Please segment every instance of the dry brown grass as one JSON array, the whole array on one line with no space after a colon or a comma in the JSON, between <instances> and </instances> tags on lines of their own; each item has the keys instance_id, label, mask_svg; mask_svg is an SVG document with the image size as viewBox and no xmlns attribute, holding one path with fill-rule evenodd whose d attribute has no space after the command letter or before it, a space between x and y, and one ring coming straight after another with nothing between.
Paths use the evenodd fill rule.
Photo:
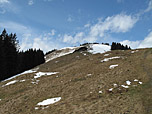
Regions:
<instances>
[{"instance_id":1,"label":"dry brown grass","mask_svg":"<svg viewBox=\"0 0 152 114\"><path fill-rule=\"evenodd\" d=\"M151 77L152 71L151 72L152 64L152 49L142 49L137 52L131 55L131 51L109 51L110 55L106 57L102 54L93 55L89 53L85 56L81 53L78 52L61 57L53 60L47 63L40 65L38 71L53 72L58 72L60 73L50 76L45 76L37 79L40 80L37 84L32 84L30 79L33 79L34 73L24 75L11 80L17 80L28 79L24 82L18 82L14 84L5 87L1 87L1 86L10 81L2 82L0 84L0 100L0 114L152 114L152 97L151 99L152 91L152 81ZM49 106L49 108L35 110L36 104L48 98L52 98L54 97L62 97L61 101L58 102ZM114 88L113 92L108 92L108 89L113 88L113 84L116 83L119 85L125 84L126 80L134 81L132 80L137 79L143 82L143 85L138 84L138 85L134 82L137 86L133 87L131 85L129 89L126 89L119 87ZM121 59L116 59L101 63L100 61L106 58L113 57L115 56L121 56ZM119 66L113 69L109 69L109 65L118 64ZM101 94L98 92L102 90L104 92ZM92 76L88 76L89 73Z\"/></svg>"}]
</instances>

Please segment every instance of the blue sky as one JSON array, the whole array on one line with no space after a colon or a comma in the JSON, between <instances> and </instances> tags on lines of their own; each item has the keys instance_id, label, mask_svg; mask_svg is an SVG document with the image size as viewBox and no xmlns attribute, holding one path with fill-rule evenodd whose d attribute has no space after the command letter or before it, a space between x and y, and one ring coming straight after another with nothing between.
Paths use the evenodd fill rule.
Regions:
<instances>
[{"instance_id":1,"label":"blue sky","mask_svg":"<svg viewBox=\"0 0 152 114\"><path fill-rule=\"evenodd\" d=\"M89 42L100 42L98 43L107 42L109 43L114 42L121 42L122 44L129 45L133 48L139 48L152 47L152 0L0 0L0 29L1 33L4 28L9 32L17 33L17 35L20 45L21 50L25 50L29 48L40 48L45 52L56 48L58 49L63 47L76 46L82 43Z\"/></svg>"}]
</instances>

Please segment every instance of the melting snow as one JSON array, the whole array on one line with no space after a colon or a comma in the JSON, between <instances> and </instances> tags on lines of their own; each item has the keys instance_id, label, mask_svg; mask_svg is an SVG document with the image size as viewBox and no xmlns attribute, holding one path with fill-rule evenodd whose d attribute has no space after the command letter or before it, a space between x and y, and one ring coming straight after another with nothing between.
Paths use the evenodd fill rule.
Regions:
<instances>
[{"instance_id":1,"label":"melting snow","mask_svg":"<svg viewBox=\"0 0 152 114\"><path fill-rule=\"evenodd\" d=\"M114 65L110 65L110 67L108 68L112 69L118 66L118 64Z\"/></svg>"},{"instance_id":2,"label":"melting snow","mask_svg":"<svg viewBox=\"0 0 152 114\"><path fill-rule=\"evenodd\" d=\"M11 77L3 81L7 81L17 77L24 74L27 74L37 72L34 70L29 70L24 72Z\"/></svg>"},{"instance_id":3,"label":"melting snow","mask_svg":"<svg viewBox=\"0 0 152 114\"><path fill-rule=\"evenodd\" d=\"M138 50L134 50L136 51L131 51L131 53L134 53L140 51Z\"/></svg>"},{"instance_id":4,"label":"melting snow","mask_svg":"<svg viewBox=\"0 0 152 114\"><path fill-rule=\"evenodd\" d=\"M23 82L26 81L25 78L24 80L20 80L19 82Z\"/></svg>"},{"instance_id":5,"label":"melting snow","mask_svg":"<svg viewBox=\"0 0 152 114\"><path fill-rule=\"evenodd\" d=\"M128 85L131 85L131 82L130 81L126 81L127 86Z\"/></svg>"},{"instance_id":6,"label":"melting snow","mask_svg":"<svg viewBox=\"0 0 152 114\"><path fill-rule=\"evenodd\" d=\"M101 60L101 62L105 62L113 59L117 59L121 57L117 56L116 57L106 58L103 60Z\"/></svg>"},{"instance_id":7,"label":"melting snow","mask_svg":"<svg viewBox=\"0 0 152 114\"><path fill-rule=\"evenodd\" d=\"M113 89L114 88L110 88L109 91L112 91Z\"/></svg>"},{"instance_id":8,"label":"melting snow","mask_svg":"<svg viewBox=\"0 0 152 114\"><path fill-rule=\"evenodd\" d=\"M109 54L105 54L104 56L109 56Z\"/></svg>"},{"instance_id":9,"label":"melting snow","mask_svg":"<svg viewBox=\"0 0 152 114\"><path fill-rule=\"evenodd\" d=\"M129 86L121 85L121 86L125 88L129 88Z\"/></svg>"},{"instance_id":10,"label":"melting snow","mask_svg":"<svg viewBox=\"0 0 152 114\"><path fill-rule=\"evenodd\" d=\"M43 101L38 103L37 105L39 105L43 106L53 104L61 100L61 97L59 97L55 98L47 99Z\"/></svg>"},{"instance_id":11,"label":"melting snow","mask_svg":"<svg viewBox=\"0 0 152 114\"><path fill-rule=\"evenodd\" d=\"M35 110L38 110L40 108L36 107L35 106Z\"/></svg>"},{"instance_id":12,"label":"melting snow","mask_svg":"<svg viewBox=\"0 0 152 114\"><path fill-rule=\"evenodd\" d=\"M139 81L136 79L134 79L134 81Z\"/></svg>"},{"instance_id":13,"label":"melting snow","mask_svg":"<svg viewBox=\"0 0 152 114\"><path fill-rule=\"evenodd\" d=\"M99 93L104 93L101 91L99 91Z\"/></svg>"},{"instance_id":14,"label":"melting snow","mask_svg":"<svg viewBox=\"0 0 152 114\"><path fill-rule=\"evenodd\" d=\"M17 80L13 80L15 81L11 81L2 86L3 87L13 84L19 81Z\"/></svg>"},{"instance_id":15,"label":"melting snow","mask_svg":"<svg viewBox=\"0 0 152 114\"><path fill-rule=\"evenodd\" d=\"M119 86L117 84L113 84L115 88L116 87Z\"/></svg>"},{"instance_id":16,"label":"melting snow","mask_svg":"<svg viewBox=\"0 0 152 114\"><path fill-rule=\"evenodd\" d=\"M40 80L33 80L33 82L31 82L32 84L38 84L38 83ZM35 82L34 81L35 81Z\"/></svg>"},{"instance_id":17,"label":"melting snow","mask_svg":"<svg viewBox=\"0 0 152 114\"><path fill-rule=\"evenodd\" d=\"M50 62L49 61L57 58L63 56L73 53L76 49L76 47L69 47L67 48L68 47L60 49L62 51L60 52L54 52L54 53L50 58L46 60L46 62ZM68 51L67 52L67 50L68 50Z\"/></svg>"},{"instance_id":18,"label":"melting snow","mask_svg":"<svg viewBox=\"0 0 152 114\"><path fill-rule=\"evenodd\" d=\"M95 54L100 53L104 53L108 51L110 51L111 47L111 46L100 44L94 44L90 45L92 49L93 50L89 50L89 52Z\"/></svg>"},{"instance_id":19,"label":"melting snow","mask_svg":"<svg viewBox=\"0 0 152 114\"><path fill-rule=\"evenodd\" d=\"M87 74L87 76L91 76L93 74Z\"/></svg>"},{"instance_id":20,"label":"melting snow","mask_svg":"<svg viewBox=\"0 0 152 114\"><path fill-rule=\"evenodd\" d=\"M39 72L35 74L37 75L33 77L36 78L34 79L41 77L42 76L46 76L56 74L59 72Z\"/></svg>"}]
</instances>

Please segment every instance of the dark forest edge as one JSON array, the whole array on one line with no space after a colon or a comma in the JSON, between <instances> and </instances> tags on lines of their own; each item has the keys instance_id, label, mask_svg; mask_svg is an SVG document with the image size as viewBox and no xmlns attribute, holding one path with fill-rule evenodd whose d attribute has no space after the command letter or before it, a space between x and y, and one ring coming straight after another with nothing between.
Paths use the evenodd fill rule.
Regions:
<instances>
[{"instance_id":1,"label":"dark forest edge","mask_svg":"<svg viewBox=\"0 0 152 114\"><path fill-rule=\"evenodd\" d=\"M39 50L34 49L30 49L26 51L19 51L19 42L18 42L16 34L8 34L5 29L4 29L2 33L0 35L0 81L1 81L19 73L24 72L22 71L28 70L35 67L36 66L41 64L45 62L44 55L43 51L39 49Z\"/></svg>"}]
</instances>

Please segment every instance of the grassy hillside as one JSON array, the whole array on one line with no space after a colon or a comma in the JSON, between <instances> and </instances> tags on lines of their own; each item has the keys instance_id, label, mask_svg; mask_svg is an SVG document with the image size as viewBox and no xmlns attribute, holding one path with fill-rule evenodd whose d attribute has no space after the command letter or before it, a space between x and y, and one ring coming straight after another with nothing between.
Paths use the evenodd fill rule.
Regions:
<instances>
[{"instance_id":1,"label":"grassy hillside","mask_svg":"<svg viewBox=\"0 0 152 114\"><path fill-rule=\"evenodd\" d=\"M82 52L84 53L77 52L64 56L57 58L39 66L37 72L59 72L49 76L43 76L39 78L33 78L37 73L32 73L24 74L8 81L0 82L0 114L152 114L152 69L152 49L141 49L137 51L136 50L118 51L110 51L103 54L91 54L87 52ZM36 105L40 102L49 98L54 98L57 97L61 97L61 100L53 104L42 106ZM16 80L18 81L15 84L5 85L6 83ZM101 60L108 60L104 58L111 58L113 57L118 57L105 62ZM113 68L108 68L112 65L118 65ZM127 85L126 81L132 83Z\"/></svg>"}]
</instances>

